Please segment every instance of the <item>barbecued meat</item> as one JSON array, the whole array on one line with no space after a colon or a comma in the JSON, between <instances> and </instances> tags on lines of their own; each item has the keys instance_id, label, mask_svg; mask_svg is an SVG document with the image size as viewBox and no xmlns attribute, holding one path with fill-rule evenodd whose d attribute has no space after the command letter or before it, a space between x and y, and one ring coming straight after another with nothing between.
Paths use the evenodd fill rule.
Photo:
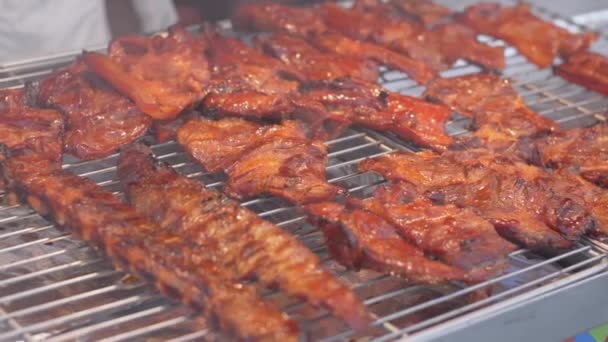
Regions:
<instances>
[{"instance_id":1,"label":"barbecued meat","mask_svg":"<svg viewBox=\"0 0 608 342\"><path fill-rule=\"evenodd\" d=\"M307 81L326 80L331 80L348 76L357 78L371 82L376 82L379 76L378 65L370 60L347 55L341 55L334 53L324 53L308 43L306 40L283 33L278 33L270 36L262 37L257 37L256 44L260 49L277 58L290 67L296 70L305 77Z\"/></svg>"},{"instance_id":2,"label":"barbecued meat","mask_svg":"<svg viewBox=\"0 0 608 342\"><path fill-rule=\"evenodd\" d=\"M200 112L194 110L190 110L182 113L175 119L171 120L157 120L153 122L152 129L157 142L162 143L176 138L177 130L183 125L190 120L198 118L201 116Z\"/></svg>"},{"instance_id":3,"label":"barbecued meat","mask_svg":"<svg viewBox=\"0 0 608 342\"><path fill-rule=\"evenodd\" d=\"M168 37L154 36L150 37L128 36L119 38L111 43L108 56L92 52L84 52L83 59L88 67L108 82L121 93L133 100L141 111L156 119L166 120L175 118L183 110L204 97L207 91L207 84L209 80L209 72L207 62L204 56L204 48L203 40L193 37L183 29L175 27L170 30Z\"/></svg>"},{"instance_id":4,"label":"barbecued meat","mask_svg":"<svg viewBox=\"0 0 608 342\"><path fill-rule=\"evenodd\" d=\"M5 176L11 184L11 190L16 192L40 214L51 219L59 226L71 232L105 252L117 267L153 282L162 293L176 298L198 310L202 310L211 323L236 338L247 340L282 340L297 341L298 334L296 325L274 306L261 300L252 288L215 276L212 268L199 257L204 251L191 244L189 240L167 229L163 229L138 214L112 194L103 190L90 180L76 176L60 169L52 170L40 167L20 158L10 157L4 164L6 171Z\"/></svg>"},{"instance_id":5,"label":"barbecued meat","mask_svg":"<svg viewBox=\"0 0 608 342\"><path fill-rule=\"evenodd\" d=\"M529 5L525 4L518 4L512 7L503 7L496 3L480 3L467 7L462 16L463 22L480 33L490 35L504 40L512 45L533 63L540 67L550 66L557 55L567 57L579 51L585 50L598 37L593 33L574 34L549 22L543 20L531 13Z\"/></svg>"},{"instance_id":6,"label":"barbecued meat","mask_svg":"<svg viewBox=\"0 0 608 342\"><path fill-rule=\"evenodd\" d=\"M415 59L423 60L432 65L438 70L442 70L448 67L461 58L490 70L502 70L505 66L504 49L500 47L491 47L478 41L476 32L464 25L453 21L452 12L447 8L426 0L411 1L407 0L397 0L386 2L375 0L361 0L356 2L353 8L370 16L372 21L381 18L390 17L392 21L396 21L406 25L413 20L421 23L425 29L421 27L413 34L397 35L391 43L393 47Z\"/></svg>"},{"instance_id":7,"label":"barbecued meat","mask_svg":"<svg viewBox=\"0 0 608 342\"><path fill-rule=\"evenodd\" d=\"M57 162L61 161L63 147L62 146L62 140L64 128L64 124L62 116L55 110L35 108L29 104L33 101L25 88L16 89L0 90L0 144L9 151L23 149L34 150L40 154L44 154L47 159Z\"/></svg>"},{"instance_id":8,"label":"barbecued meat","mask_svg":"<svg viewBox=\"0 0 608 342\"><path fill-rule=\"evenodd\" d=\"M206 34L209 45L209 58L212 68L212 78L209 95L204 99L202 109L205 113L220 116L233 116L260 119L266 118L275 119L295 119L306 123L309 136L317 138L331 138L341 133L346 124L332 118L321 104L304 99L298 93L298 83L294 79L305 80L306 77L297 72L288 73L285 69L291 69L278 60L264 55L252 48L233 38L223 37L212 31L207 30ZM269 58L273 62L266 62Z\"/></svg>"},{"instance_id":9,"label":"barbecued meat","mask_svg":"<svg viewBox=\"0 0 608 342\"><path fill-rule=\"evenodd\" d=\"M219 192L208 190L199 182L180 176L167 166L155 166L149 148L136 146L123 152L118 160L118 173L130 201L139 213L158 223L162 228L173 232L192 244L201 251L197 256L221 278L234 281L254 279L269 287L276 285L285 292L305 299L314 305L325 307L357 329L366 328L369 317L364 307L351 290L322 268L318 258L296 239L280 228L259 218L256 214L225 198Z\"/></svg>"},{"instance_id":10,"label":"barbecued meat","mask_svg":"<svg viewBox=\"0 0 608 342\"><path fill-rule=\"evenodd\" d=\"M453 204L460 207L469 207L491 222L502 236L528 248L543 251L567 248L571 244L559 234L569 239L575 239L585 232L595 229L595 220L583 206L574 199L552 191L556 180L549 174L538 168L526 165L497 155L469 151L453 153L449 152L439 156L428 153L399 153L364 161L360 165L361 171L374 171L393 181L404 181L414 184L420 193L437 203Z\"/></svg>"},{"instance_id":11,"label":"barbecued meat","mask_svg":"<svg viewBox=\"0 0 608 342\"><path fill-rule=\"evenodd\" d=\"M295 109L295 107L290 99L283 96L278 96L252 90L247 92L246 90L232 93L211 93L203 101L203 108L206 114L213 115L232 116L257 119L267 118L284 119L289 119Z\"/></svg>"},{"instance_id":12,"label":"barbecued meat","mask_svg":"<svg viewBox=\"0 0 608 342\"><path fill-rule=\"evenodd\" d=\"M236 10L231 20L235 28L239 30L252 31L283 31L301 36L326 31L326 27L314 9L310 8L290 6L265 1L255 3L241 4Z\"/></svg>"},{"instance_id":13,"label":"barbecued meat","mask_svg":"<svg viewBox=\"0 0 608 342\"><path fill-rule=\"evenodd\" d=\"M313 36L310 41L322 50L346 56L353 56L359 58L363 58L375 61L380 64L386 65L390 68L401 71L407 74L419 84L425 84L436 77L436 72L424 63L418 60L405 56L379 45L363 41L358 41L336 33L329 32Z\"/></svg>"},{"instance_id":14,"label":"barbecued meat","mask_svg":"<svg viewBox=\"0 0 608 342\"><path fill-rule=\"evenodd\" d=\"M339 53L358 56L372 59L391 68L405 72L413 79L422 85L436 77L438 71L446 69L450 66L443 62L439 52L422 46L418 41L417 37L421 32L422 28L415 24L398 19L393 16L382 16L378 13L349 10L333 3L325 3L320 8L319 12L328 27L342 34L328 33L314 37L310 40L322 48Z\"/></svg>"},{"instance_id":15,"label":"barbecued meat","mask_svg":"<svg viewBox=\"0 0 608 342\"><path fill-rule=\"evenodd\" d=\"M505 66L504 47L490 46L477 41L477 36L475 32L466 26L456 22L448 22L436 26L422 34L419 39L427 49L431 46L435 49L440 51L445 63L451 66L459 59L463 59L480 66L488 70L502 70Z\"/></svg>"},{"instance_id":16,"label":"barbecued meat","mask_svg":"<svg viewBox=\"0 0 608 342\"><path fill-rule=\"evenodd\" d=\"M578 128L535 139L524 139L518 143L518 153L528 161L536 165L554 169L573 168L585 179L602 187L608 187L608 126L602 124L587 128Z\"/></svg>"},{"instance_id":17,"label":"barbecued meat","mask_svg":"<svg viewBox=\"0 0 608 342\"><path fill-rule=\"evenodd\" d=\"M264 193L269 193L289 200L295 203L302 203L328 199L342 192L341 188L328 184L325 177L325 168L327 161L326 149L320 141L306 139L297 124L288 120L279 125L269 125L263 126L237 119L224 119L219 121L199 120L191 121L178 130L178 141L194 159L201 163L209 171L224 170L228 176L225 191L229 196L239 199L249 198Z\"/></svg>"},{"instance_id":18,"label":"barbecued meat","mask_svg":"<svg viewBox=\"0 0 608 342\"><path fill-rule=\"evenodd\" d=\"M215 82L221 81L224 70L229 69L241 70L238 67L249 66L259 67L262 70L268 70L278 77L282 77L288 80L301 79L302 77L298 72L281 61L266 55L247 45L242 41L233 37L222 36L216 31L211 28L207 27L204 33L204 37L205 41L208 46L206 51L213 75L218 80ZM288 91L273 91L280 93L293 91L293 87L286 90ZM290 82L292 85L297 83Z\"/></svg>"},{"instance_id":19,"label":"barbecued meat","mask_svg":"<svg viewBox=\"0 0 608 342\"><path fill-rule=\"evenodd\" d=\"M451 205L434 205L427 199L414 199L416 195L415 191L410 184L397 182L377 188L372 197L364 200L355 200L351 199L350 203L369 211L381 217L394 226L398 234L425 252L435 256L447 264L466 271L470 280L483 280L502 271L508 264L508 254L517 248L499 236L491 224L467 209L461 209Z\"/></svg>"},{"instance_id":20,"label":"barbecued meat","mask_svg":"<svg viewBox=\"0 0 608 342\"><path fill-rule=\"evenodd\" d=\"M496 143L491 140L504 140L513 141L522 137L539 135L558 130L557 126L553 121L534 112L526 106L509 81L494 75L486 74L474 74L457 77L437 79L429 84L424 94L430 100L442 103L460 114L471 117L479 130L475 135L487 141L486 147Z\"/></svg>"},{"instance_id":21,"label":"barbecued meat","mask_svg":"<svg viewBox=\"0 0 608 342\"><path fill-rule=\"evenodd\" d=\"M325 236L328 249L333 258L345 266L357 270L365 268L381 272L388 272L402 277L413 282L434 284L454 280L465 280L465 275L459 270L454 268L426 258L421 250L408 243L399 235L394 227L378 216L366 211L357 209L349 210L336 202L322 202L309 205L305 208L310 215L311 222L321 228Z\"/></svg>"},{"instance_id":22,"label":"barbecued meat","mask_svg":"<svg viewBox=\"0 0 608 342\"><path fill-rule=\"evenodd\" d=\"M58 110L66 117L65 150L81 159L94 159L104 157L112 153L122 146L131 142L145 134L151 124L150 117L141 112L130 100L117 93L88 69L81 61L77 61L68 67L57 72L41 81L38 87L37 101L40 105Z\"/></svg>"},{"instance_id":23,"label":"barbecued meat","mask_svg":"<svg viewBox=\"0 0 608 342\"><path fill-rule=\"evenodd\" d=\"M391 0L389 3L421 23L427 27L431 27L444 21L454 13L448 8L428 0Z\"/></svg>"},{"instance_id":24,"label":"barbecued meat","mask_svg":"<svg viewBox=\"0 0 608 342\"><path fill-rule=\"evenodd\" d=\"M5 176L10 172L14 172L18 174L27 172L29 170L22 167L28 167L32 169L49 170L60 169L62 159L64 122L60 113L49 109L34 108L29 103L35 101L25 88L7 90L0 90L0 163L4 160L7 155L22 161L18 168L12 170L5 170L4 165L0 164L0 189L4 189L8 181ZM9 202L14 200L13 196L8 196Z\"/></svg>"},{"instance_id":25,"label":"barbecued meat","mask_svg":"<svg viewBox=\"0 0 608 342\"><path fill-rule=\"evenodd\" d=\"M413 97L383 90L380 86L352 79L341 79L328 82L318 82L306 84L302 89L305 97L324 104L333 115L340 116L344 119L360 125L383 131L392 132L404 139L412 141L421 146L441 151L452 143L452 138L445 133L445 124L450 116L450 111L447 107L426 102Z\"/></svg>"},{"instance_id":26,"label":"barbecued meat","mask_svg":"<svg viewBox=\"0 0 608 342\"><path fill-rule=\"evenodd\" d=\"M571 82L573 82L598 92L608 95L608 58L602 55L596 53L585 51L581 51L570 56L566 62L559 65L554 68L555 73Z\"/></svg>"},{"instance_id":27,"label":"barbecued meat","mask_svg":"<svg viewBox=\"0 0 608 342\"><path fill-rule=\"evenodd\" d=\"M595 229L589 232L590 234L604 237L608 236L608 192L604 189L596 186L590 183L583 178L572 168L564 168L555 172L554 176L557 178L553 188L557 193L566 194L576 199L579 203L583 203L588 211L592 213L597 222Z\"/></svg>"}]
</instances>

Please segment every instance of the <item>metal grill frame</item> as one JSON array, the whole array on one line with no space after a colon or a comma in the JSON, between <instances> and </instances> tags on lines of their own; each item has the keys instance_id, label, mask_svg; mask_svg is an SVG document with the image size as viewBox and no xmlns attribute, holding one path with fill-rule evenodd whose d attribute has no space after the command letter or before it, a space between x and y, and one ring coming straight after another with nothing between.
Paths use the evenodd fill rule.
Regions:
<instances>
[{"instance_id":1,"label":"metal grill frame","mask_svg":"<svg viewBox=\"0 0 608 342\"><path fill-rule=\"evenodd\" d=\"M412 286L390 276L364 271L357 273L346 271L327 257L320 230L305 223L305 216L296 208L279 199L264 196L241 204L296 235L323 259L326 266L348 282L376 315L376 341L385 341L407 336L415 340L491 337L495 340L513 340L511 335L496 336L503 324L511 322L511 327L534 329L533 322L525 318L533 317L537 322L554 321L543 308L567 304L569 315L560 311L560 316L570 319L542 338L560 338L600 323L607 318L608 296L599 296L608 284L608 245L588 238L572 251L550 258L539 258L522 249L510 254L515 270L475 286ZM0 206L0 340L35 340L105 339L109 341L140 340L161 334L170 341L187 341L202 338L214 339L213 333L194 321L189 310L164 298L149 286L112 269L110 263L85 244L46 222L25 205ZM520 93L532 108L568 127L587 125L604 119L600 114L608 109L608 98L554 76L549 69L538 70L512 48L507 48L508 61L505 76L513 79ZM355 168L359 160L400 150L416 150L392 135L355 127L339 138L326 143L330 152L328 170L330 182L346 185L350 192L364 195L383 180L375 175L359 173ZM19 87L26 81L38 79L72 60L77 53L67 53L0 66L0 88ZM158 157L168 162L182 174L203 181L211 188L221 188L223 176L205 173L185 155L174 141L152 146ZM67 156L63 168L94 180L107 189L121 196L114 174L116 154L101 160L81 162ZM304 330L311 333L331 320L326 313L311 309L299 302L269 291L264 294L281 302L284 309L301 321ZM423 89L398 72L384 71L380 81L386 88L410 95L419 95ZM539 14L569 28L581 30L582 26L539 8L533 8ZM502 287L494 295L468 304L465 299L477 291L491 286ZM459 61L453 68L442 75L446 77L475 72L479 68ZM438 311L412 324L404 324L402 320L452 303L457 302L456 307ZM352 336L349 330L333 322L334 335L324 337L327 341L341 340ZM453 135L466 134L466 119L456 118L447 125ZM608 53L608 41L604 36L594 48ZM430 297L419 302L399 304L422 294ZM577 308L584 308L589 315L582 321ZM27 317L45 316L49 318L28 321ZM503 44L499 41L481 37L491 44ZM395 301L398 307L387 310Z\"/></svg>"}]
</instances>

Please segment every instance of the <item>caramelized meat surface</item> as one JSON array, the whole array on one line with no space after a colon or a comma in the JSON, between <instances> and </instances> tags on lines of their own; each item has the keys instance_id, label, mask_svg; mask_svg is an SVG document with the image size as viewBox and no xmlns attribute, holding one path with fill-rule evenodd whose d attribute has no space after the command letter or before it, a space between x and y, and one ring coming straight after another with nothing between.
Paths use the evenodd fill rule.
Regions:
<instances>
[{"instance_id":1,"label":"caramelized meat surface","mask_svg":"<svg viewBox=\"0 0 608 342\"><path fill-rule=\"evenodd\" d=\"M11 185L11 190L15 192L41 215L49 218L59 226L73 233L82 239L98 247L108 255L118 269L125 270L154 283L161 292L175 298L205 314L211 324L236 338L247 340L279 340L298 341L297 326L273 305L260 299L252 288L228 281L215 275L210 265L200 260L201 250L190 243L185 237L160 227L136 213L134 209L123 203L111 193L105 191L91 181L60 170L51 170L33 166L28 160L10 157L5 163L5 176Z\"/></svg>"},{"instance_id":2,"label":"caramelized meat surface","mask_svg":"<svg viewBox=\"0 0 608 342\"><path fill-rule=\"evenodd\" d=\"M301 7L289 6L284 5L267 1L257 2L258 3L242 4L237 8L231 21L236 29L247 31L283 31L300 36L305 36L312 34L326 31L325 25L314 9Z\"/></svg>"},{"instance_id":3,"label":"caramelized meat surface","mask_svg":"<svg viewBox=\"0 0 608 342\"><path fill-rule=\"evenodd\" d=\"M151 124L150 117L141 112L130 100L117 93L103 81L96 77L81 61L77 61L68 67L57 72L41 81L38 88L37 100L42 106L52 108L61 112L66 119L65 150L79 158L84 160L104 157L114 152L122 146L130 143L145 134Z\"/></svg>"},{"instance_id":4,"label":"caramelized meat surface","mask_svg":"<svg viewBox=\"0 0 608 342\"><path fill-rule=\"evenodd\" d=\"M406 140L410 140L419 145L441 151L452 143L452 138L445 133L445 124L450 116L450 111L447 107L430 103L416 98L384 90L378 85L351 79L342 79L329 82L320 82L307 84L303 89L304 96L313 101L323 103L333 115L360 125L378 130L391 132Z\"/></svg>"},{"instance_id":5,"label":"caramelized meat surface","mask_svg":"<svg viewBox=\"0 0 608 342\"><path fill-rule=\"evenodd\" d=\"M357 270L363 268L370 269L380 272L386 272L400 276L410 281L418 283L435 284L455 280L465 280L465 274L457 269L426 258L422 251L407 242L399 235L394 227L378 216L366 211L358 209L350 210L335 202L322 202L308 205L306 209L310 216L311 222L321 228L325 236L329 252L335 259L345 266Z\"/></svg>"},{"instance_id":6,"label":"caramelized meat surface","mask_svg":"<svg viewBox=\"0 0 608 342\"><path fill-rule=\"evenodd\" d=\"M608 58L602 55L596 53L585 51L581 51L570 56L566 62L559 65L554 68L555 73L569 81L583 86L606 95L608 95Z\"/></svg>"},{"instance_id":7,"label":"caramelized meat surface","mask_svg":"<svg viewBox=\"0 0 608 342\"><path fill-rule=\"evenodd\" d=\"M571 168L577 171L583 179L602 187L608 188L608 126L602 124L587 128L579 128L565 131L539 138L522 140L518 145L518 153L528 161L538 166L556 169Z\"/></svg>"},{"instance_id":8,"label":"caramelized meat surface","mask_svg":"<svg viewBox=\"0 0 608 342\"><path fill-rule=\"evenodd\" d=\"M148 37L132 36L125 36L117 39L110 44L108 56L92 52L84 52L83 59L88 67L124 95L130 98L140 110L155 119L165 120L174 119L179 113L204 97L209 79L209 70L204 54L204 45L202 40L194 38L182 28L173 27L167 37L155 36Z\"/></svg>"},{"instance_id":9,"label":"caramelized meat surface","mask_svg":"<svg viewBox=\"0 0 608 342\"><path fill-rule=\"evenodd\" d=\"M391 15L387 16L372 12L364 12L347 9L333 3L325 3L320 8L320 14L331 29L342 34L330 33L314 37L311 41L328 50L349 55L354 55L372 59L391 68L402 71L407 74L418 83L424 84L436 77L438 71L446 69L450 66L445 64L438 50L431 50L418 41L418 35L422 33L422 28L416 24L398 19Z\"/></svg>"},{"instance_id":10,"label":"caramelized meat surface","mask_svg":"<svg viewBox=\"0 0 608 342\"><path fill-rule=\"evenodd\" d=\"M480 66L487 70L503 70L505 66L504 47L489 46L478 41L475 32L466 26L456 22L449 22L438 25L429 30L424 32L419 38L427 48L431 46L436 50L440 51L443 59L445 63L451 66L459 59L463 59Z\"/></svg>"},{"instance_id":11,"label":"caramelized meat surface","mask_svg":"<svg viewBox=\"0 0 608 342\"><path fill-rule=\"evenodd\" d=\"M30 105L30 102L34 102L30 97L26 89L14 89L0 90L0 144L9 151L22 150L35 150L38 154L42 154L48 159L60 163L63 150L62 141L64 129L64 122L61 114L54 110L36 108Z\"/></svg>"},{"instance_id":12,"label":"caramelized meat surface","mask_svg":"<svg viewBox=\"0 0 608 342\"><path fill-rule=\"evenodd\" d=\"M596 38L596 34L591 33L575 34L568 31L538 17L531 13L529 5L519 4L512 7L503 7L496 3L480 3L467 7L462 16L463 22L480 33L490 35L502 39L512 45L533 63L540 67L546 67L551 65L556 56L567 57L579 51L587 49Z\"/></svg>"},{"instance_id":13,"label":"caramelized meat surface","mask_svg":"<svg viewBox=\"0 0 608 342\"><path fill-rule=\"evenodd\" d=\"M592 213L595 218L597 223L595 229L590 232L593 235L604 237L608 236L608 192L604 189L590 183L579 175L574 168L564 168L555 172L555 177L558 178L554 185L554 190L561 194L566 194L576 199L579 203L583 203L588 211Z\"/></svg>"},{"instance_id":14,"label":"caramelized meat surface","mask_svg":"<svg viewBox=\"0 0 608 342\"><path fill-rule=\"evenodd\" d=\"M496 140L506 140L511 142L522 137L541 135L558 130L557 125L551 120L536 113L526 106L509 81L494 75L486 74L473 74L458 77L437 79L429 84L424 94L425 98L444 104L456 112L472 118L478 130L474 135L486 141L487 145L498 144Z\"/></svg>"},{"instance_id":15,"label":"caramelized meat surface","mask_svg":"<svg viewBox=\"0 0 608 342\"><path fill-rule=\"evenodd\" d=\"M514 245L501 238L490 223L467 209L461 209L449 204L445 205L435 205L426 199L414 199L415 193L410 184L397 182L376 189L372 197L364 200L354 200L355 205L371 212L383 218L395 227L398 234L425 252L435 256L445 263L466 271L471 280L481 281L499 273L508 265L508 254L516 249Z\"/></svg>"},{"instance_id":16,"label":"caramelized meat surface","mask_svg":"<svg viewBox=\"0 0 608 342\"><path fill-rule=\"evenodd\" d=\"M205 113L221 116L229 116L244 117L254 119L295 119L305 123L307 127L309 135L315 138L328 138L338 135L346 124L331 118L322 104L304 99L299 95L297 79L302 80L307 78L296 72L287 73L284 69L291 69L280 61L262 54L256 50L233 38L223 37L213 32L207 32L207 38L210 48L209 57L212 67L212 78L211 93L204 99L202 109Z\"/></svg>"},{"instance_id":17,"label":"caramelized meat surface","mask_svg":"<svg viewBox=\"0 0 608 342\"><path fill-rule=\"evenodd\" d=\"M325 147L320 141L306 139L296 123L289 121L284 122L280 125L272 125L263 126L237 119L226 119L218 121L198 120L191 121L178 130L178 141L187 150L189 154L209 171L224 170L228 176L225 191L229 196L239 199L249 198L265 193L269 193L296 203L303 203L327 199L341 193L343 190L326 182L325 172L327 153Z\"/></svg>"},{"instance_id":18,"label":"caramelized meat surface","mask_svg":"<svg viewBox=\"0 0 608 342\"><path fill-rule=\"evenodd\" d=\"M468 27L452 20L451 13L449 9L426 0L420 1L395 1L383 2L376 0L361 0L356 2L353 8L359 12L359 20L366 19L363 26L372 27L377 26L379 30L386 30L385 22L387 17L395 25L400 25L408 27L405 34L366 36L371 40L392 48L416 60L422 61L437 71L448 69L457 60L461 58L489 70L502 70L505 66L504 48L500 47L493 47L479 42L475 31ZM361 29L359 39L364 39L364 32ZM412 23L412 20L423 24L419 27Z\"/></svg>"},{"instance_id":19,"label":"caramelized meat surface","mask_svg":"<svg viewBox=\"0 0 608 342\"><path fill-rule=\"evenodd\" d=\"M304 76L307 81L330 80L346 77L353 77L372 82L376 82L379 76L378 66L374 61L347 55L332 53L324 53L308 43L306 40L283 33L278 33L265 37L257 37L256 44L261 50L277 58L290 67L294 69L300 74Z\"/></svg>"},{"instance_id":20,"label":"caramelized meat surface","mask_svg":"<svg viewBox=\"0 0 608 342\"><path fill-rule=\"evenodd\" d=\"M494 224L499 234L508 239L533 250L550 251L567 248L571 244L562 237L572 240L578 238L582 234L595 228L595 219L576 199L552 191L556 179L540 169L492 154L472 152L449 153L439 156L428 153L399 153L364 161L360 165L360 170L378 172L390 180L408 182L416 186L420 194L436 203L445 204L453 204L459 207L469 207Z\"/></svg>"},{"instance_id":21,"label":"caramelized meat surface","mask_svg":"<svg viewBox=\"0 0 608 342\"><path fill-rule=\"evenodd\" d=\"M351 290L322 268L318 257L288 233L276 226L259 218L256 214L225 198L218 192L205 189L204 184L180 176L167 166L155 166L149 149L142 146L136 146L122 153L118 165L118 173L129 199L139 214L159 223L160 227L172 231L196 246L203 252L197 255L221 278L234 281L254 279L269 287L276 285L286 293L305 299L314 305L325 307L355 328L362 329L366 327L369 317L364 307Z\"/></svg>"},{"instance_id":22,"label":"caramelized meat surface","mask_svg":"<svg viewBox=\"0 0 608 342\"><path fill-rule=\"evenodd\" d=\"M446 7L429 0L391 0L390 3L391 4L427 27L431 27L444 21L453 14L450 9Z\"/></svg>"}]
</instances>

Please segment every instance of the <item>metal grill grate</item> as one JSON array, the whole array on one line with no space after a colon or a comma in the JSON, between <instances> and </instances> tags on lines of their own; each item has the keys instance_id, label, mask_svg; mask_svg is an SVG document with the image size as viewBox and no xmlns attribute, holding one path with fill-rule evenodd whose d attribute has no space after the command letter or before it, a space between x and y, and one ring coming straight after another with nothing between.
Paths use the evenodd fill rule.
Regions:
<instances>
[{"instance_id":1,"label":"metal grill grate","mask_svg":"<svg viewBox=\"0 0 608 342\"><path fill-rule=\"evenodd\" d=\"M113 269L107 261L84 243L57 229L26 206L0 206L0 340L57 341L78 339L118 341L147 339L177 341L216 338L199 320L195 320L187 308L163 298L150 286ZM407 334L415 338L420 333L440 329L443 323L461 319L471 312L497 312L517 303L524 302L531 296L549 293L606 271L606 246L598 241L585 241L569 252L547 259L521 249L511 254L511 266L507 274L471 287L449 284L438 286L411 286L396 278L368 271L349 272L330 259L325 250L322 233L315 227L309 225L299 209L277 198L264 197L241 203L297 236L324 260L324 265L352 287L376 317L375 328L370 334L378 341L392 340ZM539 69L529 63L512 48L508 48L506 76L513 78L518 89L531 108L559 122L566 128L596 123L608 108L608 98L567 82L545 69ZM358 172L356 165L361 159L412 148L395 137L361 129L351 129L340 138L326 142L329 152L328 176L330 182L345 186L351 193L364 196L383 180L376 175ZM298 320L312 339L342 340L350 337L352 332L324 312L313 309L295 299L267 290L264 294L279 303L284 310ZM14 64L0 68L0 87L12 87L40 77L72 59L72 54ZM203 181L211 188L221 188L224 176L203 172L174 141L152 147L158 157L172 165L180 174ZM66 156L64 167L72 172L93 179L106 189L120 195L119 185L115 178L116 155L101 160L81 162ZM398 72L385 71L380 82L389 89L417 96L424 90ZM476 67L460 62L443 77L479 72ZM466 119L456 118L447 126L453 134L466 134ZM537 8L541 15L558 20L545 11ZM480 294L491 288L493 295L485 297ZM493 45L503 43L481 37ZM560 24L573 26L570 22L560 19Z\"/></svg>"}]
</instances>

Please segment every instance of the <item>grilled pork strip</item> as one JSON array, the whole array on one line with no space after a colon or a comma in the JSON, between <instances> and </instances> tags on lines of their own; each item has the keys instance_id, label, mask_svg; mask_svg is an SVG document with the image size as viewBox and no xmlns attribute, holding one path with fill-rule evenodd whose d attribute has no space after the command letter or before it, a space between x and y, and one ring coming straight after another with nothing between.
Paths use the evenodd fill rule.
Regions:
<instances>
[{"instance_id":1,"label":"grilled pork strip","mask_svg":"<svg viewBox=\"0 0 608 342\"><path fill-rule=\"evenodd\" d=\"M322 229L325 236L329 251L333 258L345 266L356 270L366 268L381 272L388 272L399 276L416 283L435 284L455 280L465 280L466 276L462 271L452 267L426 258L421 250L408 243L399 235L394 227L381 218L367 211L358 209L350 210L335 202L321 202L307 205L306 209L310 216L311 222Z\"/></svg>"},{"instance_id":2,"label":"grilled pork strip","mask_svg":"<svg viewBox=\"0 0 608 342\"><path fill-rule=\"evenodd\" d=\"M551 191L556 180L541 169L492 154L468 151L448 153L438 156L428 153L399 153L363 161L359 164L362 171L374 171L393 181L405 181L416 185L419 193L437 203L453 204L460 207L469 207L491 222L502 236L528 248L543 251L551 251L567 248L572 244L564 238L575 239L584 233L594 231L596 222L593 217L576 198Z\"/></svg>"},{"instance_id":3,"label":"grilled pork strip","mask_svg":"<svg viewBox=\"0 0 608 342\"><path fill-rule=\"evenodd\" d=\"M133 209L89 180L50 166L52 164L32 163L33 155L21 155L13 152L4 162L4 175L13 191L40 214L50 219L60 227L71 232L95 246L109 256L116 268L127 271L154 283L163 294L177 299L197 310L201 310L210 323L236 338L244 340L274 341L279 340L298 341L297 326L271 304L260 299L252 288L215 276L210 267L197 256L204 255L204 251L193 245L184 237L162 228L140 215Z\"/></svg>"},{"instance_id":4,"label":"grilled pork strip","mask_svg":"<svg viewBox=\"0 0 608 342\"><path fill-rule=\"evenodd\" d=\"M154 165L150 150L142 146L135 146L121 153L118 164L118 173L130 201L139 213L159 223L162 228L173 232L205 253L196 255L220 277L232 281L239 281L250 278L256 279L267 286L276 285L285 292L305 299L314 305L325 307L356 329L366 328L369 317L363 305L349 289L321 267L319 259L296 239L278 227L260 218L254 213L214 191L206 190L203 184L180 176L168 167Z\"/></svg>"},{"instance_id":5,"label":"grilled pork strip","mask_svg":"<svg viewBox=\"0 0 608 342\"><path fill-rule=\"evenodd\" d=\"M493 36L504 40L513 46L533 63L540 67L546 67L551 65L556 56L567 57L579 51L586 50L597 38L597 34L591 33L574 34L563 28L557 26L536 16L531 12L528 4L518 4L512 7L504 7L497 3L478 3L466 8L461 19L467 25L480 33Z\"/></svg>"},{"instance_id":6,"label":"grilled pork strip","mask_svg":"<svg viewBox=\"0 0 608 342\"><path fill-rule=\"evenodd\" d=\"M113 41L109 48L109 56L94 52L85 52L82 57L87 66L121 93L131 99L141 111L155 119L164 120L175 119L182 111L203 98L207 91L206 86L209 81L209 69L204 54L205 47L202 40L193 37L181 27L171 27L167 37L155 36L148 37L136 36L124 36Z\"/></svg>"},{"instance_id":7,"label":"grilled pork strip","mask_svg":"<svg viewBox=\"0 0 608 342\"><path fill-rule=\"evenodd\" d=\"M192 120L178 130L178 142L187 150L189 154L209 171L223 170L229 175L225 190L229 196L239 199L249 198L264 193L269 193L296 203L304 203L327 199L343 192L341 188L331 185L326 181L325 170L327 162L327 154L325 146L319 141L306 139L297 123L290 121L285 121L279 125L259 125L235 118L215 121L207 120Z\"/></svg>"},{"instance_id":8,"label":"grilled pork strip","mask_svg":"<svg viewBox=\"0 0 608 342\"><path fill-rule=\"evenodd\" d=\"M462 209L452 205L435 205L429 200L422 198L416 198L415 188L406 183L398 182L378 187L371 197L363 200L351 198L349 204L369 211L381 217L394 226L398 234L425 252L435 256L444 263L463 270L472 281L482 281L503 271L508 265L508 255L515 250L516 246L506 241L497 234L492 224L478 216L469 209Z\"/></svg>"},{"instance_id":9,"label":"grilled pork strip","mask_svg":"<svg viewBox=\"0 0 608 342\"><path fill-rule=\"evenodd\" d=\"M508 148L520 138L539 136L559 131L558 125L553 121L533 111L527 107L509 80L488 74L473 74L457 77L437 79L430 83L425 91L424 96L429 100L440 103L463 115L467 116L473 119L476 130L471 138L464 138L465 141L480 140L484 146L497 150Z\"/></svg>"},{"instance_id":10,"label":"grilled pork strip","mask_svg":"<svg viewBox=\"0 0 608 342\"><path fill-rule=\"evenodd\" d=\"M572 129L543 137L527 139L523 139L518 143L516 152L527 161L538 166L557 170L562 169L569 169L576 170L582 178L601 187L608 188L608 125L599 124L591 127Z\"/></svg>"},{"instance_id":11,"label":"grilled pork strip","mask_svg":"<svg viewBox=\"0 0 608 342\"><path fill-rule=\"evenodd\" d=\"M67 67L58 71L41 81L37 87L37 101L41 106L53 108L63 113L66 119L65 150L83 160L102 158L114 152L122 146L132 142L146 133L152 122L150 117L141 112L131 101L116 92L104 82L91 72L82 61L78 60Z\"/></svg>"},{"instance_id":12,"label":"grilled pork strip","mask_svg":"<svg viewBox=\"0 0 608 342\"><path fill-rule=\"evenodd\" d=\"M599 54L587 51L580 51L570 56L566 62L554 67L554 72L558 75L567 80L608 96L608 57Z\"/></svg>"}]
</instances>

